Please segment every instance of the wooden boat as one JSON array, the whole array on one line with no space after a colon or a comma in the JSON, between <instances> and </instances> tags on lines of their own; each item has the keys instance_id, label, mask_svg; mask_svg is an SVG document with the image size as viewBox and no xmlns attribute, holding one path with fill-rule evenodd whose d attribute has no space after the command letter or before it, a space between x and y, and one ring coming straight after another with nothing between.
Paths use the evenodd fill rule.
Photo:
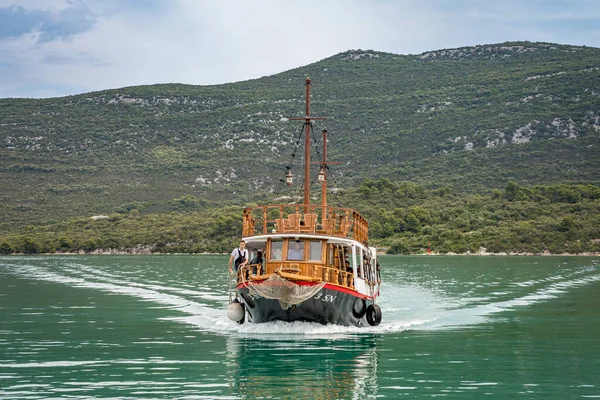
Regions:
<instances>
[{"instance_id":1,"label":"wooden boat","mask_svg":"<svg viewBox=\"0 0 600 400\"><path fill-rule=\"evenodd\" d=\"M235 279L236 298L230 302L228 313L229 318L240 323L246 320L253 323L261 323L273 321L304 321L353 326L379 325L382 316L381 309L376 303L379 294L380 278L376 249L370 246L368 240L368 223L358 212L347 208L331 207L327 205L327 165L332 163L327 161L326 149L327 131L323 130L323 160L313 163L320 165L318 179L321 184L321 204L310 204L310 133L312 129L312 121L325 119L310 116L310 95L311 79L306 79L306 117L289 119L304 121L305 148L304 165L304 200L302 204L276 204L246 208L243 212L242 237L251 253L250 259L261 249L264 261L259 264L248 264L237 271ZM287 180L291 178L288 170Z\"/></svg>"}]
</instances>

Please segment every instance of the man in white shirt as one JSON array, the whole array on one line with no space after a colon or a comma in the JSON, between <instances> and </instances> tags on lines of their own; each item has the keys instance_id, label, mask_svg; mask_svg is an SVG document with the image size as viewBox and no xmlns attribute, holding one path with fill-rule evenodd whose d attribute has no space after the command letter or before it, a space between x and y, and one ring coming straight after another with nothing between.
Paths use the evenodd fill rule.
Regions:
<instances>
[{"instance_id":1,"label":"man in white shirt","mask_svg":"<svg viewBox=\"0 0 600 400\"><path fill-rule=\"evenodd\" d=\"M242 240L239 245L239 248L234 249L231 254L229 262L229 271L231 275L233 272L232 267L233 263L235 267L235 271L237 274L238 269L244 266L248 263L249 257L249 253L246 247L246 243Z\"/></svg>"}]
</instances>

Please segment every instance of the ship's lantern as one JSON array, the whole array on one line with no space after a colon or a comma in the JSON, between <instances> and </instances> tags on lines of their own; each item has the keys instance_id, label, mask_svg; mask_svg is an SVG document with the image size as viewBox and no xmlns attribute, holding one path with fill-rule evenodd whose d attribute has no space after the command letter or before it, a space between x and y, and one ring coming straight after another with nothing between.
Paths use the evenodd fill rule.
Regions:
<instances>
[{"instance_id":1,"label":"ship's lantern","mask_svg":"<svg viewBox=\"0 0 600 400\"><path fill-rule=\"evenodd\" d=\"M318 173L317 179L318 177L318 182L322 184L325 182L325 171L324 167L321 167Z\"/></svg>"},{"instance_id":2,"label":"ship's lantern","mask_svg":"<svg viewBox=\"0 0 600 400\"><path fill-rule=\"evenodd\" d=\"M286 173L286 182L287 186L291 186L293 183L293 177L292 173L290 169L288 169Z\"/></svg>"}]
</instances>

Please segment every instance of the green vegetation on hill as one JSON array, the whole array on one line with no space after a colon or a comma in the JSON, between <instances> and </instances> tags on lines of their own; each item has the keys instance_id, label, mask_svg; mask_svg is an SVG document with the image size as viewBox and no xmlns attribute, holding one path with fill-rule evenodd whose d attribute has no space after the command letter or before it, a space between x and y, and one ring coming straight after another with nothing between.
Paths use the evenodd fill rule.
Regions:
<instances>
[{"instance_id":1,"label":"green vegetation on hill","mask_svg":"<svg viewBox=\"0 0 600 400\"><path fill-rule=\"evenodd\" d=\"M487 252L554 253L569 253L600 252L600 187L592 185L560 185L524 187L510 181L504 190L494 190L490 195L480 195L457 193L448 188L430 190L411 182L393 182L387 179L377 181L367 180L359 187L334 196L333 201L350 205L363 213L370 221L370 234L372 243L393 253L424 253L429 245L433 251L443 253ZM227 252L236 245L241 229L241 208L231 207L214 210L160 214L146 214L134 208L128 213L92 218L73 219L59 224L37 227L31 226L19 233L0 236L0 253L91 252L99 249L121 251L145 251L171 253ZM194 204L196 199L181 199Z\"/></svg>"},{"instance_id":2,"label":"green vegetation on hill","mask_svg":"<svg viewBox=\"0 0 600 400\"><path fill-rule=\"evenodd\" d=\"M516 42L428 52L420 55L404 55L358 50L347 51L313 64L257 80L214 86L195 86L176 84L130 87L52 99L0 99L0 232L15 231L27 225L59 222L72 217L114 213L140 203L148 213L173 212L172 201L188 195L200 198L205 206L240 205L260 200L276 190L286 164L297 170L301 160L289 161L301 126L284 118L303 116L303 85L306 75L313 79L312 114L329 118L315 124L316 137L323 127L328 127L330 159L345 163L333 173L340 188L356 186L366 178L414 181L430 189L445 186L461 192L480 193L503 186L511 180L527 185L563 183L600 184L600 49L542 43Z\"/></svg>"},{"instance_id":3,"label":"green vegetation on hill","mask_svg":"<svg viewBox=\"0 0 600 400\"><path fill-rule=\"evenodd\" d=\"M295 196L299 189L280 186L287 165L299 176L302 161L296 146L301 125L286 118L304 115L304 77L312 77L312 115L328 117L314 124L314 141L319 142L321 128L329 129L329 159L343 163L329 171L333 184L355 206L371 216L374 240L396 252L419 252L430 242L434 250L463 252L485 247L489 250L572 251L596 247L593 231L595 199L584 196L576 203L539 200L539 188L565 185L575 191L600 182L600 49L547 43L513 42L427 52L419 55L402 55L354 49L306 66L255 80L215 86L168 84L120 88L53 99L0 99L0 233L7 248L22 249L18 237L28 237L37 249L75 249L99 247L150 245L161 251L222 251L217 239L227 244L233 236L205 236L215 215L231 215L242 206L280 196ZM371 195L381 189L365 182L414 182L426 196L404 204L392 196ZM153 225L162 226L162 219L173 221L179 233L186 225L195 226L200 234L163 239L152 236ZM518 182L536 195L516 200L490 195L495 190L505 190L507 182ZM95 236L74 228L75 221L103 233ZM64 230L71 243L57 243L54 234ZM562 219L573 217L574 224L556 230ZM129 239L119 233L122 225L128 225ZM93 215L109 215L108 220L89 220ZM523 243L517 237L533 237ZM136 209L140 216L128 215Z\"/></svg>"},{"instance_id":4,"label":"green vegetation on hill","mask_svg":"<svg viewBox=\"0 0 600 400\"><path fill-rule=\"evenodd\" d=\"M423 253L429 246L434 252L447 253L460 253L485 251L495 253L505 252L532 253L571 253L600 252L600 187L592 185L561 185L523 187L510 181L504 190L494 190L488 195L457 193L448 188L425 190L422 186L409 182L393 183L386 179L377 181L367 181L358 189L347 195L359 209L365 210L364 214L371 222L371 239L380 246L388 248L390 253Z\"/></svg>"}]
</instances>

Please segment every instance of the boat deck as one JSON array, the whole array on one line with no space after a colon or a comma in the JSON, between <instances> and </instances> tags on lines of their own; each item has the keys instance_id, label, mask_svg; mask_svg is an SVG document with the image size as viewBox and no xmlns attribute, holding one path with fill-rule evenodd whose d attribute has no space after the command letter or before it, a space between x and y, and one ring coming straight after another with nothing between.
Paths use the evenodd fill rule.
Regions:
<instances>
[{"instance_id":1,"label":"boat deck","mask_svg":"<svg viewBox=\"0 0 600 400\"><path fill-rule=\"evenodd\" d=\"M294 264L287 262L282 262L278 263L266 263L263 273L259 274L260 265L249 264L239 269L237 273L237 284L243 284L247 282L262 281L267 280L274 273L286 279L291 280L297 283L302 282L310 283L315 282L326 282L333 285L354 289L354 276L352 272L345 271L331 265L326 266L316 263L302 262Z\"/></svg>"},{"instance_id":2,"label":"boat deck","mask_svg":"<svg viewBox=\"0 0 600 400\"><path fill-rule=\"evenodd\" d=\"M368 243L368 221L353 209L312 205L296 204L277 204L244 208L242 233L244 237L271 234L296 233L317 234L336 237L353 239L361 243Z\"/></svg>"}]
</instances>

